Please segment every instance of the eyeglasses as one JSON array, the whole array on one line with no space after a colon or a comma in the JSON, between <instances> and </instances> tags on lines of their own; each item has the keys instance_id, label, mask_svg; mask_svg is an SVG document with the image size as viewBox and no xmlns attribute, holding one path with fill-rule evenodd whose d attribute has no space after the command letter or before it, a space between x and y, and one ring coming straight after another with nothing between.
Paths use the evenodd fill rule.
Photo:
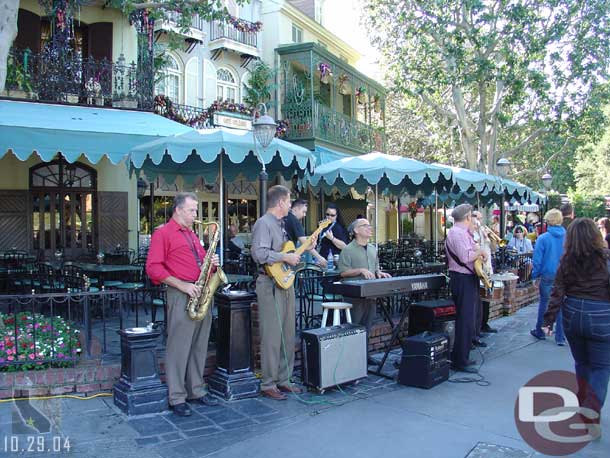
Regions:
<instances>
[{"instance_id":1,"label":"eyeglasses","mask_svg":"<svg viewBox=\"0 0 610 458\"><path fill-rule=\"evenodd\" d=\"M369 224L363 224L356 227L357 228L369 228L373 227Z\"/></svg>"},{"instance_id":2,"label":"eyeglasses","mask_svg":"<svg viewBox=\"0 0 610 458\"><path fill-rule=\"evenodd\" d=\"M329 217L335 217L338 215L336 214L326 213L326 216Z\"/></svg>"}]
</instances>

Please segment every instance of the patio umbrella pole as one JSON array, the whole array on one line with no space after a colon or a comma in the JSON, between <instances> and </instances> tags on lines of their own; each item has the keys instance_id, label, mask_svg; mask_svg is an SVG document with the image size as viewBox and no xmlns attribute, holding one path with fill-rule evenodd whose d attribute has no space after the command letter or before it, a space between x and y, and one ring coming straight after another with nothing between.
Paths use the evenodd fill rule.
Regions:
<instances>
[{"instance_id":1,"label":"patio umbrella pole","mask_svg":"<svg viewBox=\"0 0 610 458\"><path fill-rule=\"evenodd\" d=\"M434 217L434 236L433 238L435 246L435 256L439 257L438 256L438 220L437 215L438 217L438 194L439 193L435 192L434 214L433 219Z\"/></svg>"},{"instance_id":2,"label":"patio umbrella pole","mask_svg":"<svg viewBox=\"0 0 610 458\"><path fill-rule=\"evenodd\" d=\"M375 187L375 245L378 250L378 184L376 184Z\"/></svg>"},{"instance_id":3,"label":"patio umbrella pole","mask_svg":"<svg viewBox=\"0 0 610 458\"><path fill-rule=\"evenodd\" d=\"M221 234L220 235L220 254L219 256L221 266L224 264L224 247L225 225L225 200L223 170L223 152L219 156L219 183L220 187L219 192L219 220Z\"/></svg>"}]
</instances>

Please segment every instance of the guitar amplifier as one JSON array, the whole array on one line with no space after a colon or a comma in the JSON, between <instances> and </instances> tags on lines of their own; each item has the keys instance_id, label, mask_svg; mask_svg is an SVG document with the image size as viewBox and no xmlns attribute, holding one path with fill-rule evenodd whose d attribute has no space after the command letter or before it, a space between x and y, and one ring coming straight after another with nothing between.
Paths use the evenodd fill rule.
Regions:
<instances>
[{"instance_id":1,"label":"guitar amplifier","mask_svg":"<svg viewBox=\"0 0 610 458\"><path fill-rule=\"evenodd\" d=\"M302 332L303 383L320 391L330 387L367 377L367 336L365 327L351 324L343 324L338 326L306 330Z\"/></svg>"},{"instance_id":2,"label":"guitar amplifier","mask_svg":"<svg viewBox=\"0 0 610 458\"><path fill-rule=\"evenodd\" d=\"M409 336L416 335L426 331L438 332L446 334L449 340L449 351L452 351L455 334L455 322L456 312L455 305L451 299L435 299L433 300L420 301L412 304L409 311L409 321L408 332Z\"/></svg>"},{"instance_id":3,"label":"guitar amplifier","mask_svg":"<svg viewBox=\"0 0 610 458\"><path fill-rule=\"evenodd\" d=\"M403 350L398 377L398 383L405 385L426 388L430 388L448 379L449 375L449 343L446 335L437 333L426 332L410 337L404 340Z\"/></svg>"}]
</instances>

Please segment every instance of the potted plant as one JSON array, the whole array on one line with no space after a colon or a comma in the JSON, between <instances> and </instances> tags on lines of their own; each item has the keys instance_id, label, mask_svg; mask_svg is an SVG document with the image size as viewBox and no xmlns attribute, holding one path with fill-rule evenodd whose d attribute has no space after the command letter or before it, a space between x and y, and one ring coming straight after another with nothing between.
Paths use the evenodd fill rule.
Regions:
<instances>
[{"instance_id":1,"label":"potted plant","mask_svg":"<svg viewBox=\"0 0 610 458\"><path fill-rule=\"evenodd\" d=\"M329 84L332 74L331 67L327 64L321 61L318 65L318 69L320 73L320 79L321 83L325 84Z\"/></svg>"},{"instance_id":2,"label":"potted plant","mask_svg":"<svg viewBox=\"0 0 610 458\"><path fill-rule=\"evenodd\" d=\"M356 90L355 95L357 100L359 104L365 104L366 102L366 88L363 86L359 86Z\"/></svg>"},{"instance_id":3,"label":"potted plant","mask_svg":"<svg viewBox=\"0 0 610 458\"><path fill-rule=\"evenodd\" d=\"M11 95L20 98L29 98L32 91L30 76L25 70L21 62L14 59L9 59L7 63L7 71L5 85L7 96Z\"/></svg>"}]
</instances>

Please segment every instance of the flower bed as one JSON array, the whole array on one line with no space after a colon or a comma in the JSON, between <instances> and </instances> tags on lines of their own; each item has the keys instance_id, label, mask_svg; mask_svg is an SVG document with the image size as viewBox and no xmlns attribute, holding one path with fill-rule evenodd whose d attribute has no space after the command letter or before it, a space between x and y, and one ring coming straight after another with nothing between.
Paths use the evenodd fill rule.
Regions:
<instances>
[{"instance_id":1,"label":"flower bed","mask_svg":"<svg viewBox=\"0 0 610 458\"><path fill-rule=\"evenodd\" d=\"M23 312L16 314L0 314L0 320L4 323L3 327L0 323L0 371L12 371L36 369L43 369L49 367L67 367L73 365L81 353L81 344L79 338L80 331L71 323L59 316L45 316L37 313L33 314Z\"/></svg>"}]
</instances>

